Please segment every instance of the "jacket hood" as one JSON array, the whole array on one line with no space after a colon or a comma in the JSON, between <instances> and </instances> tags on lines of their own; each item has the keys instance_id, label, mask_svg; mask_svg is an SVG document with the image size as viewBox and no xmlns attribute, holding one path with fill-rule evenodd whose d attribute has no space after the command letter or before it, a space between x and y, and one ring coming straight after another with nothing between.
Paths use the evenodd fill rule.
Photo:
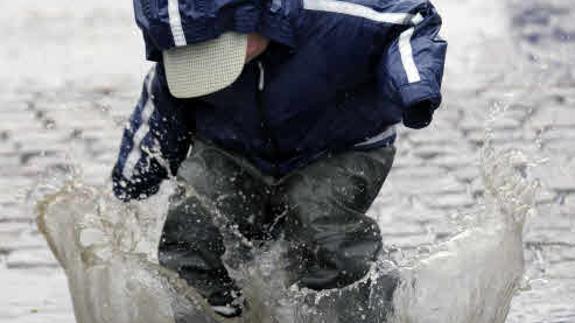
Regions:
<instances>
[{"instance_id":1,"label":"jacket hood","mask_svg":"<svg viewBox=\"0 0 575 323\"><path fill-rule=\"evenodd\" d=\"M200 42L216 38L225 32L232 31L243 33L259 32L272 40L291 47L295 46L294 35L289 13L294 9L295 1L281 0L134 0L134 6L136 21L143 33L149 59L159 61L161 51L172 48Z\"/></svg>"}]
</instances>

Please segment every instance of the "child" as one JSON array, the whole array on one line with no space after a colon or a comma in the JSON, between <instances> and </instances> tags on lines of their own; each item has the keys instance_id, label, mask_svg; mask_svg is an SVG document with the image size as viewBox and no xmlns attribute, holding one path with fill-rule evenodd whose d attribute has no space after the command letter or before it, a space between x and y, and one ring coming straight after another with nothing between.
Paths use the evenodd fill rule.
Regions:
<instances>
[{"instance_id":1,"label":"child","mask_svg":"<svg viewBox=\"0 0 575 323\"><path fill-rule=\"evenodd\" d=\"M236 317L242 314L241 290L230 277L221 258L225 250L220 229L213 220L218 215L224 216L248 241L273 240L281 236L288 242L288 274L297 286L318 290L344 287L364 277L381 250L382 244L377 222L365 215L384 182L394 159L395 125L401 122L409 128L422 128L428 125L441 102L440 90L447 44L438 35L442 19L427 0L172 0L164 1L135 0L135 15L145 39L148 59L157 63L145 80L141 97L125 131L117 163L113 170L114 192L122 200L143 199L157 191L162 180L176 175L183 189L191 188L196 194L181 194L174 198L164 227L159 253L161 264L175 271L206 298L216 312L225 317Z\"/></svg>"}]
</instances>

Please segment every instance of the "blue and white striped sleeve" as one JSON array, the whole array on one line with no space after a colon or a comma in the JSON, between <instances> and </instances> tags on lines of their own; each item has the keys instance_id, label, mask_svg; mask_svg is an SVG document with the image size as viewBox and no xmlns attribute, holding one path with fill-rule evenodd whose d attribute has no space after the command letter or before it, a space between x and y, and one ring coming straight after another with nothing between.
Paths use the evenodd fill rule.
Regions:
<instances>
[{"instance_id":1,"label":"blue and white striped sleeve","mask_svg":"<svg viewBox=\"0 0 575 323\"><path fill-rule=\"evenodd\" d=\"M439 107L442 100L441 89L447 46L447 42L439 37L442 20L433 5L426 1L413 9L411 23L397 34L384 55L379 73L380 82L386 95L397 98L399 104L403 110L403 122L407 127L416 128L423 128L430 123L435 109Z\"/></svg>"},{"instance_id":2,"label":"blue and white striped sleeve","mask_svg":"<svg viewBox=\"0 0 575 323\"><path fill-rule=\"evenodd\" d=\"M132 199L144 199L157 192L162 181L176 173L181 162L185 159L191 143L191 132L186 123L185 111L181 103L170 95L164 83L159 80L161 71L157 64L147 75L140 98L124 130L123 136L117 161L112 171L113 189L115 196L124 201L128 201Z\"/></svg>"}]
</instances>

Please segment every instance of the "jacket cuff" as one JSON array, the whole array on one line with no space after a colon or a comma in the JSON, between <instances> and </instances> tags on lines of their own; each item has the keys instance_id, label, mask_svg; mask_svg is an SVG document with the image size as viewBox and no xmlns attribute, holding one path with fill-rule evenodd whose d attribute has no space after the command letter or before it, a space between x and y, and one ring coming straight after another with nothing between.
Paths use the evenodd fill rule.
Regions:
<instances>
[{"instance_id":1,"label":"jacket cuff","mask_svg":"<svg viewBox=\"0 0 575 323\"><path fill-rule=\"evenodd\" d=\"M430 102L432 104L431 108L434 110L439 107L441 103L442 97L438 87L430 82L421 81L421 82L410 84L405 85L399 89L403 107L406 108L413 106L421 102L426 101Z\"/></svg>"},{"instance_id":2,"label":"jacket cuff","mask_svg":"<svg viewBox=\"0 0 575 323\"><path fill-rule=\"evenodd\" d=\"M442 97L437 87L430 83L426 82L417 82L419 83L409 84L399 89L403 108L403 122L406 127L417 129L423 128L430 124L435 110L441 105Z\"/></svg>"},{"instance_id":3,"label":"jacket cuff","mask_svg":"<svg viewBox=\"0 0 575 323\"><path fill-rule=\"evenodd\" d=\"M124 202L127 202L131 200L141 200L145 199L154 194L158 191L160 186L159 183L152 183L144 181L139 179L134 181L129 180L123 177L120 173L118 167L114 167L112 174L112 186L115 197Z\"/></svg>"}]
</instances>

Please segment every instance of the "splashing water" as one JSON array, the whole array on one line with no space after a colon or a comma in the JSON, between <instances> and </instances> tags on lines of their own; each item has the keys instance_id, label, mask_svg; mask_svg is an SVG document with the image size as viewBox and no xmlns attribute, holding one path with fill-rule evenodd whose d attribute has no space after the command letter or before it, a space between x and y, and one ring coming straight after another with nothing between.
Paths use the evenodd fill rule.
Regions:
<instances>
[{"instance_id":1,"label":"splashing water","mask_svg":"<svg viewBox=\"0 0 575 323\"><path fill-rule=\"evenodd\" d=\"M517 168L524 166L524 156L518 152L509 152L501 154L487 146L482 153L482 173L486 197L474 225L468 228L448 241L438 246L432 255L418 262L412 267L403 269L401 275L403 283L394 295L395 316L392 322L466 322L473 323L504 322L509 310L511 299L520 286L524 271L524 263L522 235L526 218L534 213L534 202L537 183L530 182L521 176Z\"/></svg>"},{"instance_id":2,"label":"splashing water","mask_svg":"<svg viewBox=\"0 0 575 323\"><path fill-rule=\"evenodd\" d=\"M250 307L241 322L259 323L380 322L407 323L427 322L458 323L483 323L504 322L513 296L519 288L524 272L522 234L526 218L534 213L536 183L524 177L527 159L519 152L497 152L488 141L481 152L481 169L485 189L484 202L478 206L472 223L448 241L434 247L431 254L411 261L411 265L399 267L382 257L365 279L341 290L313 291L287 287L281 269L283 247L281 241L253 251L249 242L241 239L241 234L225 223L225 218L219 216L213 221L226 229L222 232L226 246L225 262L231 274L243 289ZM43 190L37 206L38 225L67 275L77 321L83 323L174 323L174 312L186 314L188 322L220 322L203 299L176 274L158 265L156 252L172 189L168 183L157 196L140 203L120 203L105 189L83 185L73 173L57 189ZM349 319L336 319L338 312L351 307L365 285L369 286L368 305L348 312ZM238 265L237 258L246 254L251 252L249 264ZM399 285L393 293L390 277L399 277Z\"/></svg>"}]
</instances>

